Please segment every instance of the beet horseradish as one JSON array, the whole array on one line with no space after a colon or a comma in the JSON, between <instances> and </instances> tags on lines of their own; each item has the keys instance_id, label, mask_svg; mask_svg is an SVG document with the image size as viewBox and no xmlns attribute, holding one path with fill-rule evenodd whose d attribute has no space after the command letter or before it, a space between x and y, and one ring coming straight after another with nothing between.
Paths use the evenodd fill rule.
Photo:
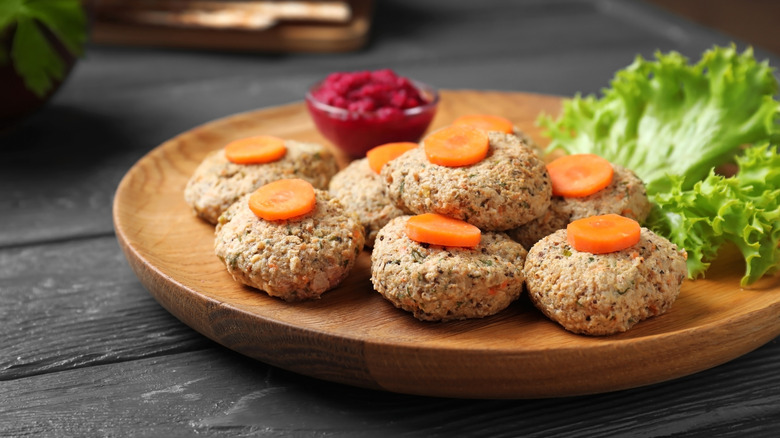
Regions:
<instances>
[{"instance_id":1,"label":"beet horseradish","mask_svg":"<svg viewBox=\"0 0 780 438\"><path fill-rule=\"evenodd\" d=\"M353 157L363 157L367 150L385 143L405 141L415 142L420 139L434 117L438 100L438 92L426 84L398 75L389 68L375 71L341 72L332 73L311 88L306 97L307 106L313 120L322 135Z\"/></svg>"}]
</instances>

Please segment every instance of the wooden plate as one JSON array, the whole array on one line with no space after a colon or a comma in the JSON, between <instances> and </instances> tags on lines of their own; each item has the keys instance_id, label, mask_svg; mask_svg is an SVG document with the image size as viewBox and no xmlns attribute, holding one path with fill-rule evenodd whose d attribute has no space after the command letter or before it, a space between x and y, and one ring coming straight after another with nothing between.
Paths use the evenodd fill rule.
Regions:
<instances>
[{"instance_id":1,"label":"wooden plate","mask_svg":"<svg viewBox=\"0 0 780 438\"><path fill-rule=\"evenodd\" d=\"M185 183L208 151L222 147L230 139L261 133L325 143L315 130L302 102L228 117L185 132L150 152L131 168L117 189L113 212L117 236L133 270L157 301L180 320L218 343L257 360L309 376L357 386L411 394L472 398L531 398L579 395L631 388L677 378L718 365L757 348L780 334L780 289L774 277L749 290L738 287L745 266L734 251L722 255L704 280L686 281L679 298L669 313L641 323L627 333L606 337L588 337L571 334L545 318L524 297L500 314L485 319L446 323L424 323L395 308L374 291L369 280L370 256L364 251L351 275L336 289L314 302L290 304L234 282L213 252L213 227L192 216L182 197ZM542 138L533 124L540 111L557 114L561 98L530 94L469 91L445 91L432 130L461 114L477 112L504 114L538 140Z\"/></svg>"}]
</instances>

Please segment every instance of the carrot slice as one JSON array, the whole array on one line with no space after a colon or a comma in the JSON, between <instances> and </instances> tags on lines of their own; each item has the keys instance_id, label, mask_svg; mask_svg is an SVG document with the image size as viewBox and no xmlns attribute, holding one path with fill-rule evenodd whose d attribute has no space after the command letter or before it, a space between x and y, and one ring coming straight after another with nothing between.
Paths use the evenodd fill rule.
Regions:
<instances>
[{"instance_id":1,"label":"carrot slice","mask_svg":"<svg viewBox=\"0 0 780 438\"><path fill-rule=\"evenodd\" d=\"M249 198L249 208L254 214L263 219L271 221L287 219L303 215L312 211L316 204L316 200L314 188L311 183L301 179L282 179L267 184L257 189Z\"/></svg>"},{"instance_id":2,"label":"carrot slice","mask_svg":"<svg viewBox=\"0 0 780 438\"><path fill-rule=\"evenodd\" d=\"M639 223L632 219L615 214L607 214L605 215L593 216L573 221L567 227L567 240L575 250L597 254L602 254L619 251L633 246L639 241L641 230Z\"/></svg>"},{"instance_id":3,"label":"carrot slice","mask_svg":"<svg viewBox=\"0 0 780 438\"><path fill-rule=\"evenodd\" d=\"M503 117L486 114L470 114L468 115L460 116L453 121L452 125L456 126L465 125L488 131L499 131L505 133L514 133L514 126L511 121Z\"/></svg>"},{"instance_id":4,"label":"carrot slice","mask_svg":"<svg viewBox=\"0 0 780 438\"><path fill-rule=\"evenodd\" d=\"M286 153L286 147L283 139L271 136L261 135L234 140L225 146L225 154L228 160L237 164L261 164L276 161L282 158Z\"/></svg>"},{"instance_id":5,"label":"carrot slice","mask_svg":"<svg viewBox=\"0 0 780 438\"><path fill-rule=\"evenodd\" d=\"M613 167L609 161L595 154L574 154L560 157L547 164L547 170L551 180L553 195L567 197L584 197L595 193L605 188L613 181Z\"/></svg>"},{"instance_id":6,"label":"carrot slice","mask_svg":"<svg viewBox=\"0 0 780 438\"><path fill-rule=\"evenodd\" d=\"M418 143L408 142L395 142L381 145L373 148L367 151L366 155L370 168L378 174L381 172L381 168L388 162L396 158L407 151L418 147Z\"/></svg>"},{"instance_id":7,"label":"carrot slice","mask_svg":"<svg viewBox=\"0 0 780 438\"><path fill-rule=\"evenodd\" d=\"M463 125L459 126L450 126L439 130L429 135L423 142L426 156L431 163L451 167L460 167L474 164L484 159L487 155L489 148L489 140L486 132L470 126Z\"/></svg>"},{"instance_id":8,"label":"carrot slice","mask_svg":"<svg viewBox=\"0 0 780 438\"><path fill-rule=\"evenodd\" d=\"M446 216L434 213L426 213L410 217L406 224L405 230L408 237L413 240L419 242L445 246L462 247L473 247L479 245L481 238L481 233L480 229L473 225L463 221Z\"/></svg>"}]
</instances>

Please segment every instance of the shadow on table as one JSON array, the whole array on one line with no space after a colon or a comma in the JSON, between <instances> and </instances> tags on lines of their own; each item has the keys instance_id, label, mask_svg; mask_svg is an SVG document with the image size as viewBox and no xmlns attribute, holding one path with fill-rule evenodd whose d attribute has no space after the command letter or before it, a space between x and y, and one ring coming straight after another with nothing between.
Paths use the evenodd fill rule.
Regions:
<instances>
[{"instance_id":1,"label":"shadow on table","mask_svg":"<svg viewBox=\"0 0 780 438\"><path fill-rule=\"evenodd\" d=\"M124 151L128 148L131 135L120 121L111 119L103 115L72 107L50 104L0 137L0 152L3 158L0 162L0 169L11 172L30 171L38 172L58 168L73 166L88 168L96 166L116 153ZM32 150L29 145L36 145Z\"/></svg>"}]
</instances>

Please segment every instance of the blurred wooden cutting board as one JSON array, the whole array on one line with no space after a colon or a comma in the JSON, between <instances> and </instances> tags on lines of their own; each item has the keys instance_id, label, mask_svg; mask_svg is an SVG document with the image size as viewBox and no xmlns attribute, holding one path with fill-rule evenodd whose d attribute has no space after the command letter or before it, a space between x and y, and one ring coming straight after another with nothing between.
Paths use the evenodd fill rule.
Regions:
<instances>
[{"instance_id":1,"label":"blurred wooden cutting board","mask_svg":"<svg viewBox=\"0 0 780 438\"><path fill-rule=\"evenodd\" d=\"M91 39L96 44L150 46L245 51L278 52L341 52L359 49L367 42L373 11L373 0L98 0L94 5L94 21Z\"/></svg>"}]
</instances>

